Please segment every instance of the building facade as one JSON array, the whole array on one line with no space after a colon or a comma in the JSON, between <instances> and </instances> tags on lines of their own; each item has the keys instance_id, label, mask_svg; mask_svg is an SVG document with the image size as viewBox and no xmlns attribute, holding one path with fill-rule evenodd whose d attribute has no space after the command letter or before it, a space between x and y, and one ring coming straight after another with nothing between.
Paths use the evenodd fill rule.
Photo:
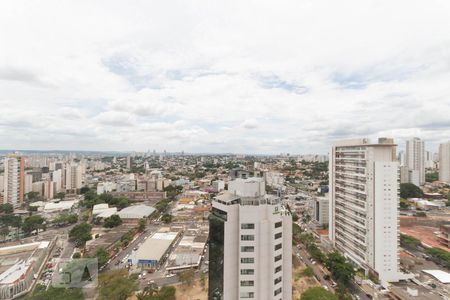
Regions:
<instances>
[{"instance_id":1,"label":"building facade","mask_svg":"<svg viewBox=\"0 0 450 300\"><path fill-rule=\"evenodd\" d=\"M383 284L393 281L397 281L404 278L404 274L400 273L398 252L399 242L399 215L398 211L399 201L399 167L393 150L396 146L390 141L382 140L372 145L368 139L360 139L336 142L332 147L330 158L329 171L330 193L329 236L333 246L341 252L354 264L377 276Z\"/></svg>"},{"instance_id":2,"label":"building facade","mask_svg":"<svg viewBox=\"0 0 450 300\"><path fill-rule=\"evenodd\" d=\"M65 176L65 189L68 190L72 190L81 189L82 185L82 169L81 165L75 164L68 164L66 165Z\"/></svg>"},{"instance_id":3,"label":"building facade","mask_svg":"<svg viewBox=\"0 0 450 300\"><path fill-rule=\"evenodd\" d=\"M3 195L3 203L9 203L16 208L20 206L24 199L25 189L25 170L24 172L25 161L24 157L13 155L5 158L4 163L3 188L4 188Z\"/></svg>"},{"instance_id":4,"label":"building facade","mask_svg":"<svg viewBox=\"0 0 450 300\"><path fill-rule=\"evenodd\" d=\"M450 142L446 142L448 143L440 144L439 149L439 180L450 184Z\"/></svg>"},{"instance_id":5,"label":"building facade","mask_svg":"<svg viewBox=\"0 0 450 300\"><path fill-rule=\"evenodd\" d=\"M320 226L327 226L329 223L329 197L317 197L314 201L314 219L318 222Z\"/></svg>"},{"instance_id":6,"label":"building facade","mask_svg":"<svg viewBox=\"0 0 450 300\"><path fill-rule=\"evenodd\" d=\"M281 203L280 198L265 194L265 184L263 178L251 178L245 179L240 178L229 182L229 189L219 194L213 201L213 208L210 220L209 264L211 272L209 272L209 299L256 299L260 300L273 299L278 299L288 300L292 299L292 217Z\"/></svg>"},{"instance_id":7,"label":"building facade","mask_svg":"<svg viewBox=\"0 0 450 300\"><path fill-rule=\"evenodd\" d=\"M406 141L405 162L408 168L409 172L409 182L414 184L418 186L425 184L425 153L424 142L418 138L414 138Z\"/></svg>"}]
</instances>

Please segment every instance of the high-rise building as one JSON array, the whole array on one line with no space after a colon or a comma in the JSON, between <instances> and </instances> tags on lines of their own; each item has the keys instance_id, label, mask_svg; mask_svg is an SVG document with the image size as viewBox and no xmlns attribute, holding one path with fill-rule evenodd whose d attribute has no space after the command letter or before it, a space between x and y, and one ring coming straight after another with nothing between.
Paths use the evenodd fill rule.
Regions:
<instances>
[{"instance_id":1,"label":"high-rise building","mask_svg":"<svg viewBox=\"0 0 450 300\"><path fill-rule=\"evenodd\" d=\"M263 300L270 299L279 299L288 300L292 299L292 217L282 204L279 197L265 194L265 184L263 178L239 178L229 182L229 189L221 193L214 198L210 226L209 259L210 264L209 281L209 299L241 299L246 298Z\"/></svg>"},{"instance_id":2,"label":"high-rise building","mask_svg":"<svg viewBox=\"0 0 450 300\"><path fill-rule=\"evenodd\" d=\"M60 169L59 169L52 172L51 173L50 179L54 182L55 182L55 193L57 193L61 191L62 187L62 178L63 178L62 174L62 170Z\"/></svg>"},{"instance_id":3,"label":"high-rise building","mask_svg":"<svg viewBox=\"0 0 450 300\"><path fill-rule=\"evenodd\" d=\"M424 142L418 138L414 138L406 141L405 160L406 165L409 170L409 182L414 184L418 186L425 184L425 155Z\"/></svg>"},{"instance_id":4,"label":"high-rise building","mask_svg":"<svg viewBox=\"0 0 450 300\"><path fill-rule=\"evenodd\" d=\"M398 249L399 237L399 214L398 210L399 202L399 167L393 150L396 145L391 142L382 141L372 145L368 139L359 139L357 140L339 141L332 146L329 167L330 198L329 235L331 241L335 248L341 252L354 264L377 276L384 286L388 282L404 279L404 274L400 273Z\"/></svg>"},{"instance_id":5,"label":"high-rise building","mask_svg":"<svg viewBox=\"0 0 450 300\"><path fill-rule=\"evenodd\" d=\"M5 158L4 163L4 169L3 184L4 188L3 197L3 203L10 203L15 207L19 207L24 200L25 186L25 173L24 169L25 161L24 157L12 155Z\"/></svg>"},{"instance_id":6,"label":"high-rise building","mask_svg":"<svg viewBox=\"0 0 450 300\"><path fill-rule=\"evenodd\" d=\"M81 189L82 185L82 166L77 164L68 164L66 165L65 176L65 186L66 190L72 190Z\"/></svg>"},{"instance_id":7,"label":"high-rise building","mask_svg":"<svg viewBox=\"0 0 450 300\"><path fill-rule=\"evenodd\" d=\"M131 169L133 166L133 157L129 155L128 157L127 155L126 162L126 168L130 170L131 170Z\"/></svg>"},{"instance_id":8,"label":"high-rise building","mask_svg":"<svg viewBox=\"0 0 450 300\"><path fill-rule=\"evenodd\" d=\"M448 183L450 183L450 140L449 142L441 144L440 143L439 150L439 180Z\"/></svg>"},{"instance_id":9,"label":"high-rise building","mask_svg":"<svg viewBox=\"0 0 450 300\"><path fill-rule=\"evenodd\" d=\"M313 210L314 208L314 218L318 223L318 224L322 226L330 224L329 223L329 197L327 196L325 197L318 197L314 200L313 204L314 204Z\"/></svg>"}]
</instances>

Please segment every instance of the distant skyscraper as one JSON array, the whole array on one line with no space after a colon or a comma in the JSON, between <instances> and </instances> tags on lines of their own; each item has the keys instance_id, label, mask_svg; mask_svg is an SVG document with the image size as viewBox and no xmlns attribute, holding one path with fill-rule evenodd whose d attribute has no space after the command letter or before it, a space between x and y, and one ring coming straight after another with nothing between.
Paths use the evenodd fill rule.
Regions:
<instances>
[{"instance_id":1,"label":"distant skyscraper","mask_svg":"<svg viewBox=\"0 0 450 300\"><path fill-rule=\"evenodd\" d=\"M24 171L25 159L20 156L12 155L5 158L4 163L4 174L3 178L4 182L3 184L4 188L3 199L3 203L10 203L15 207L19 207L23 201L24 197L25 189L25 173Z\"/></svg>"},{"instance_id":2,"label":"distant skyscraper","mask_svg":"<svg viewBox=\"0 0 450 300\"><path fill-rule=\"evenodd\" d=\"M282 204L280 198L265 194L265 186L263 178L253 178L245 179L239 178L229 182L229 190L221 193L214 199L212 214L210 221L209 276L209 299L257 299L262 300L275 299L292 300L292 217Z\"/></svg>"},{"instance_id":3,"label":"distant skyscraper","mask_svg":"<svg viewBox=\"0 0 450 300\"><path fill-rule=\"evenodd\" d=\"M81 189L82 185L82 166L77 164L68 164L66 165L65 176L65 186L66 190L70 190Z\"/></svg>"},{"instance_id":4,"label":"distant skyscraper","mask_svg":"<svg viewBox=\"0 0 450 300\"><path fill-rule=\"evenodd\" d=\"M133 165L133 157L129 155L130 156L127 156L126 164L126 168L130 170L132 169Z\"/></svg>"},{"instance_id":5,"label":"distant skyscraper","mask_svg":"<svg viewBox=\"0 0 450 300\"><path fill-rule=\"evenodd\" d=\"M439 151L439 180L450 184L450 140L449 142L442 144L440 144Z\"/></svg>"},{"instance_id":6,"label":"distant skyscraper","mask_svg":"<svg viewBox=\"0 0 450 300\"><path fill-rule=\"evenodd\" d=\"M419 186L425 184L425 155L424 142L418 138L414 138L406 141L405 159L406 165L409 171L409 182Z\"/></svg>"},{"instance_id":7,"label":"distant skyscraper","mask_svg":"<svg viewBox=\"0 0 450 300\"><path fill-rule=\"evenodd\" d=\"M354 263L369 272L377 274L383 285L391 281L397 281L405 277L399 270L398 241L399 232L398 228L399 222L398 207L399 203L398 188L398 163L393 150L397 146L389 141L383 140L373 145L366 139L336 142L332 147L329 168L330 198L329 235L333 245Z\"/></svg>"}]
</instances>

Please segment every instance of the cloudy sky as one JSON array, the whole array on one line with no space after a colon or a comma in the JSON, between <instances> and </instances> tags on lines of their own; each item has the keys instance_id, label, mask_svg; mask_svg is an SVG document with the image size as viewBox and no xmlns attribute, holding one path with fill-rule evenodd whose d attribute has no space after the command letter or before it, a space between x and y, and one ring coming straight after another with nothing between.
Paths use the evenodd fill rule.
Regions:
<instances>
[{"instance_id":1,"label":"cloudy sky","mask_svg":"<svg viewBox=\"0 0 450 300\"><path fill-rule=\"evenodd\" d=\"M158 150L196 152L274 153L326 153L331 141L344 138L390 136L402 145L407 138L415 136L425 139L430 150L436 150L439 142L450 140L450 0L349 1L319 0L270 1L201 1L197 0L167 1L27 1L0 1L0 149L123 150Z\"/></svg>"}]
</instances>

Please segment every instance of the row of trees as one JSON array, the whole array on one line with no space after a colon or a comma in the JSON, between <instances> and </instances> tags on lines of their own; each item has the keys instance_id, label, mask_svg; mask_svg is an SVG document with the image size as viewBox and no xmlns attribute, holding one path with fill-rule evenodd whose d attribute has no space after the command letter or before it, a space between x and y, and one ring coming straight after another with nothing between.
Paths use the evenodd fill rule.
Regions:
<instances>
[{"instance_id":1,"label":"row of trees","mask_svg":"<svg viewBox=\"0 0 450 300\"><path fill-rule=\"evenodd\" d=\"M304 245L312 257L326 266L331 273L333 278L338 285L338 294L340 299L347 299L348 296L346 291L354 277L355 273L353 266L349 263L343 255L336 251L326 254L324 254L316 244L313 235L309 233L297 233L294 228L294 232L298 236L294 236L294 240L296 239Z\"/></svg>"},{"instance_id":2,"label":"row of trees","mask_svg":"<svg viewBox=\"0 0 450 300\"><path fill-rule=\"evenodd\" d=\"M84 193L84 199L81 204L83 206L87 208L91 208L95 205L97 204L106 203L111 206L114 206L120 209L122 209L130 205L129 199L122 197L115 197L111 194L110 193L106 193L99 195L97 195L96 190L92 189L88 189L83 191Z\"/></svg>"}]
</instances>

